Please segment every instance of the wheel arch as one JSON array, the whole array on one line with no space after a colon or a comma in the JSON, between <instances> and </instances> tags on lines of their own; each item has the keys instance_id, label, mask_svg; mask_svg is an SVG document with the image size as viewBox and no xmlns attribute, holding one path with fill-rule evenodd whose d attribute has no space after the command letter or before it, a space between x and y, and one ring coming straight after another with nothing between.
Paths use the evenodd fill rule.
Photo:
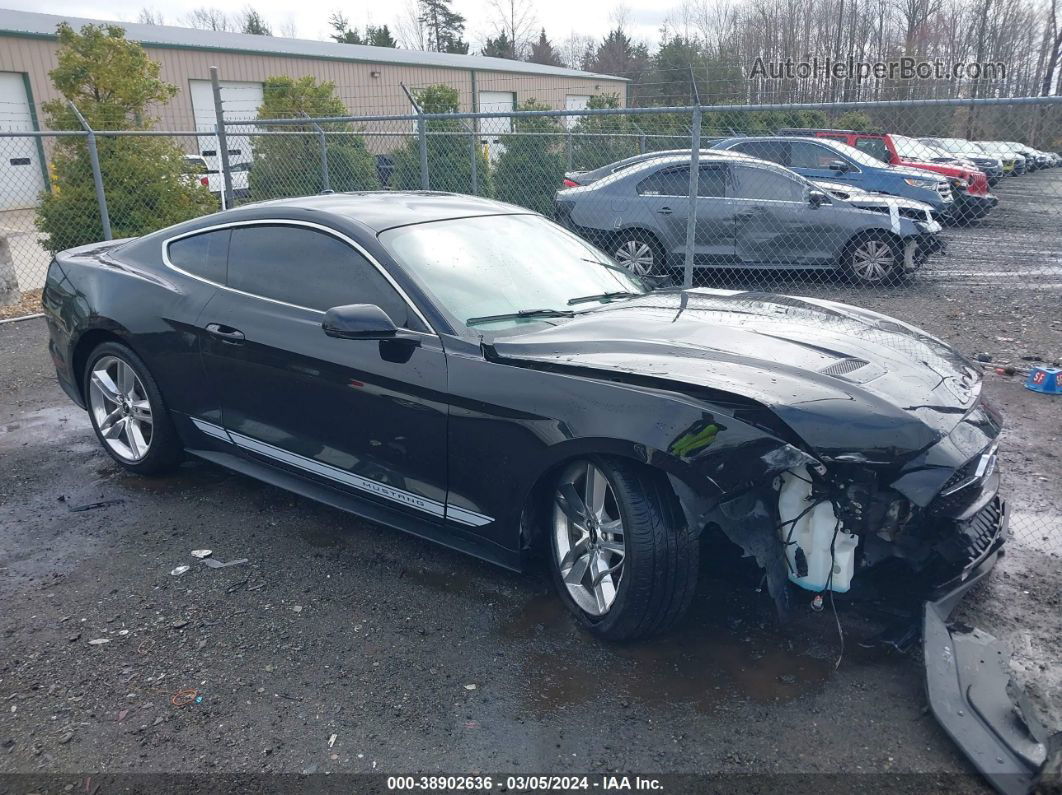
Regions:
<instances>
[{"instance_id":1,"label":"wheel arch","mask_svg":"<svg viewBox=\"0 0 1062 795\"><path fill-rule=\"evenodd\" d=\"M91 328L84 331L79 335L71 350L71 372L74 378L78 393L83 403L87 400L84 390L85 370L91 352L100 345L107 342L114 342L126 346L140 357L140 353L130 344L128 332L117 324L108 324Z\"/></svg>"},{"instance_id":2,"label":"wheel arch","mask_svg":"<svg viewBox=\"0 0 1062 795\"><path fill-rule=\"evenodd\" d=\"M545 523L552 501L552 485L564 469L574 461L599 457L621 458L638 465L659 479L662 493L667 495L677 518L691 515L681 503L679 493L703 493L707 482L679 459L662 451L625 440L599 437L575 439L554 445L523 495L520 517L520 550L525 557L538 553L545 538ZM700 528L691 528L694 533Z\"/></svg>"},{"instance_id":3,"label":"wheel arch","mask_svg":"<svg viewBox=\"0 0 1062 795\"><path fill-rule=\"evenodd\" d=\"M869 239L883 239L887 240L902 250L902 237L891 229L882 227L874 227L867 229L863 229L852 234L842 247L841 252L841 257L842 263L856 245Z\"/></svg>"}]
</instances>

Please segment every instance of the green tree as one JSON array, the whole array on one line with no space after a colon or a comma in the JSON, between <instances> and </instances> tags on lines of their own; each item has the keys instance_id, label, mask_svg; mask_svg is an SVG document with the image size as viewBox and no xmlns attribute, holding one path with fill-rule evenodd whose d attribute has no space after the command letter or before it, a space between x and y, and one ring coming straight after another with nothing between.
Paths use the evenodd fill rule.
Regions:
<instances>
[{"instance_id":1,"label":"green tree","mask_svg":"<svg viewBox=\"0 0 1062 795\"><path fill-rule=\"evenodd\" d=\"M379 26L368 25L366 28L365 43L371 46L393 48L397 48L397 42L394 38L387 24Z\"/></svg>"},{"instance_id":2,"label":"green tree","mask_svg":"<svg viewBox=\"0 0 1062 795\"><path fill-rule=\"evenodd\" d=\"M542 28L537 42L532 42L531 46L530 55L528 59L530 62L554 66L563 66L562 59L547 37L544 28Z\"/></svg>"},{"instance_id":3,"label":"green tree","mask_svg":"<svg viewBox=\"0 0 1062 795\"><path fill-rule=\"evenodd\" d=\"M509 38L505 31L501 31L496 37L486 39L481 50L481 56L510 59L516 59L515 45Z\"/></svg>"},{"instance_id":4,"label":"green tree","mask_svg":"<svg viewBox=\"0 0 1062 795\"><path fill-rule=\"evenodd\" d=\"M430 185L432 190L472 193L470 139L471 133L467 123L459 120L438 119L427 121L427 143ZM419 144L417 136L412 136L405 145L395 153L392 183L397 189L414 190L421 188L420 173ZM458 111L459 95L456 89L441 83L422 89L417 98L425 113L452 113ZM493 184L488 160L482 149L477 147L477 164L478 194L488 196L492 194Z\"/></svg>"},{"instance_id":5,"label":"green tree","mask_svg":"<svg viewBox=\"0 0 1062 795\"><path fill-rule=\"evenodd\" d=\"M574 126L572 140L572 167L578 169L591 170L638 153L640 128L636 127L631 118L624 115L582 116ZM587 109L620 108L618 93L593 95L587 102ZM651 120L655 117L644 117Z\"/></svg>"},{"instance_id":6,"label":"green tree","mask_svg":"<svg viewBox=\"0 0 1062 795\"><path fill-rule=\"evenodd\" d=\"M320 193L324 188L320 143L315 126L308 124L282 127L283 132L300 132L302 135L261 136L256 138L248 181L252 196L257 200ZM312 76L298 78L276 76L266 79L263 88L263 103L258 110L258 119L344 116L347 111L340 99L335 96L333 82L319 82ZM346 191L375 189L379 187L375 160L352 125L344 123L321 124L326 136L331 190Z\"/></svg>"},{"instance_id":7,"label":"green tree","mask_svg":"<svg viewBox=\"0 0 1062 795\"><path fill-rule=\"evenodd\" d=\"M176 87L159 79L160 65L149 58L139 44L126 40L123 28L111 25L85 25L79 33L63 22L58 28L58 65L48 74L61 98L42 104L48 127L55 130L79 130L83 128L68 104L72 101L95 130L144 130L154 125L147 109L165 104L178 92ZM117 238L141 235L216 209L216 202L207 189L185 175L183 151L170 139L162 137L97 136L98 153L113 235ZM35 222L45 237L44 244L51 252L100 240L103 234L86 142L80 137L57 138L51 162L52 190L43 194Z\"/></svg>"},{"instance_id":8,"label":"green tree","mask_svg":"<svg viewBox=\"0 0 1062 795\"><path fill-rule=\"evenodd\" d=\"M247 7L243 13L241 21L241 32L247 34L267 36L272 36L271 29L257 10L252 7Z\"/></svg>"},{"instance_id":9,"label":"green tree","mask_svg":"<svg viewBox=\"0 0 1062 795\"><path fill-rule=\"evenodd\" d=\"M332 13L329 17L329 24L335 33L329 34L331 38L338 43L361 45L366 43L357 29L350 27L348 18L342 13L337 11Z\"/></svg>"},{"instance_id":10,"label":"green tree","mask_svg":"<svg viewBox=\"0 0 1062 795\"><path fill-rule=\"evenodd\" d=\"M514 134L505 138L505 150L498 159L494 177L497 198L548 215L552 215L554 195L561 185L564 176L565 162L561 150L562 132L555 117L526 117L514 119ZM531 99L525 102L517 109L527 111L550 110L548 106Z\"/></svg>"},{"instance_id":11,"label":"green tree","mask_svg":"<svg viewBox=\"0 0 1062 795\"><path fill-rule=\"evenodd\" d=\"M368 25L363 35L355 28L351 28L347 17L340 12L333 12L329 17L329 24L334 32L330 36L334 41L341 43L382 47L397 48L397 42L393 37L387 25L378 26Z\"/></svg>"},{"instance_id":12,"label":"green tree","mask_svg":"<svg viewBox=\"0 0 1062 795\"><path fill-rule=\"evenodd\" d=\"M863 132L875 130L876 126L871 118L867 113L856 111L847 111L838 116L836 124L836 128Z\"/></svg>"}]
</instances>

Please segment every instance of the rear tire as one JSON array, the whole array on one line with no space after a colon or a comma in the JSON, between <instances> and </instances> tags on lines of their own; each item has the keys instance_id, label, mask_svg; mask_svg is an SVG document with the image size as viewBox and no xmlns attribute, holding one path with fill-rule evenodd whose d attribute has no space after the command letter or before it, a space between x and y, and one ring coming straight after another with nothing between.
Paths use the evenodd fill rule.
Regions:
<instances>
[{"instance_id":1,"label":"rear tire","mask_svg":"<svg viewBox=\"0 0 1062 795\"><path fill-rule=\"evenodd\" d=\"M670 629L684 617L696 588L700 546L682 518L664 474L621 458L595 457L568 464L554 485L554 501L550 515L550 566L559 595L581 626L608 640L633 640ZM589 522L582 507L591 505Z\"/></svg>"},{"instance_id":2,"label":"rear tire","mask_svg":"<svg viewBox=\"0 0 1062 795\"><path fill-rule=\"evenodd\" d=\"M143 475L161 474L173 468L182 458L183 448L158 387L143 361L131 349L117 342L106 342L96 347L89 355L83 376L83 392L91 423L98 439L106 452L127 471Z\"/></svg>"}]
</instances>

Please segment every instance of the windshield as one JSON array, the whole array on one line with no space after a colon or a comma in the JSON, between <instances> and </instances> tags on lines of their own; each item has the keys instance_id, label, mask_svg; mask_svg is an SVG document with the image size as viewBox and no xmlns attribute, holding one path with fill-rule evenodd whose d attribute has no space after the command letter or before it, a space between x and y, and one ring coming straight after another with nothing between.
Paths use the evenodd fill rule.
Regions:
<instances>
[{"instance_id":1,"label":"windshield","mask_svg":"<svg viewBox=\"0 0 1062 795\"><path fill-rule=\"evenodd\" d=\"M529 323L540 323L549 315L564 316L631 294L647 293L647 286L598 250L538 215L495 215L430 222L386 230L378 236L385 247L460 323L479 329L494 331Z\"/></svg>"},{"instance_id":2,"label":"windshield","mask_svg":"<svg viewBox=\"0 0 1062 795\"><path fill-rule=\"evenodd\" d=\"M897 151L901 157L924 161L931 161L935 158L947 157L948 155L940 150L908 137L900 135L893 135L892 138Z\"/></svg>"}]
</instances>

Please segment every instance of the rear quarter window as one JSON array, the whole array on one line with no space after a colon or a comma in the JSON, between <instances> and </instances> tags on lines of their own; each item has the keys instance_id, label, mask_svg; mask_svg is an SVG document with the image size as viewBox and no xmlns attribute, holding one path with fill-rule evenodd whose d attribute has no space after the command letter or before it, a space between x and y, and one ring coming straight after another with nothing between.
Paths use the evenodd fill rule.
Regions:
<instances>
[{"instance_id":1,"label":"rear quarter window","mask_svg":"<svg viewBox=\"0 0 1062 795\"><path fill-rule=\"evenodd\" d=\"M192 275L223 286L226 280L227 261L229 242L231 233L229 229L222 229L193 235L169 242L166 251L169 263L175 267Z\"/></svg>"}]
</instances>

